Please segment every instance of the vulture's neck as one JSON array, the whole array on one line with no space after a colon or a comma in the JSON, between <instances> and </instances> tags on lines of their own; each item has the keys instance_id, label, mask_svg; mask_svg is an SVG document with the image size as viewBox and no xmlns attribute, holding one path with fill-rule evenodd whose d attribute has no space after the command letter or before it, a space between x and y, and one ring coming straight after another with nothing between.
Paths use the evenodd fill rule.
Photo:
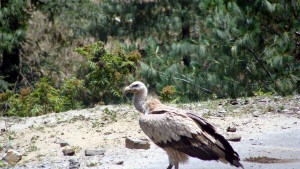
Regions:
<instances>
[{"instance_id":1,"label":"vulture's neck","mask_svg":"<svg viewBox=\"0 0 300 169\"><path fill-rule=\"evenodd\" d=\"M133 97L134 103L134 105L137 110L142 113L145 113L146 107L145 102L146 104L147 96L147 90L144 90L140 92L134 94L134 99Z\"/></svg>"}]
</instances>

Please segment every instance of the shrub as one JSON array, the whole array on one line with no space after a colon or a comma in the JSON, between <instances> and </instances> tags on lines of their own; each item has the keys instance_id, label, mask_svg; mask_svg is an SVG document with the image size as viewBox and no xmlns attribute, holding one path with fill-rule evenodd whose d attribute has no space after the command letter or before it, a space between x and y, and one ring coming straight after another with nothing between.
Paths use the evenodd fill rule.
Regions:
<instances>
[{"instance_id":1,"label":"shrub","mask_svg":"<svg viewBox=\"0 0 300 169\"><path fill-rule=\"evenodd\" d=\"M83 88L83 81L74 78L66 79L66 83L59 89L54 88L47 77L43 77L34 85L34 89L24 88L20 90L19 94L12 92L14 91L8 90L0 94L0 99L1 105L0 110L2 113L2 115L9 116L19 116L23 117L28 116L35 116L45 114L51 112L57 112L66 111L71 109L75 109L81 107L80 99L78 99L78 91Z\"/></svg>"},{"instance_id":2,"label":"shrub","mask_svg":"<svg viewBox=\"0 0 300 169\"><path fill-rule=\"evenodd\" d=\"M122 88L128 83L130 76L134 75L136 68L136 63L140 60L141 56L138 51L132 51L128 53L120 48L110 53L104 47L104 43L98 42L93 44L78 48L76 51L86 57L86 62L81 65L81 71L85 72L82 77L85 81L86 88L89 90L90 95L88 99L94 104L103 101L107 104L107 103L120 102L124 96L121 93Z\"/></svg>"},{"instance_id":3,"label":"shrub","mask_svg":"<svg viewBox=\"0 0 300 169\"><path fill-rule=\"evenodd\" d=\"M175 98L174 97L176 90L174 86L171 86L167 85L169 86L165 86L160 93L161 99L165 101L171 101Z\"/></svg>"},{"instance_id":4,"label":"shrub","mask_svg":"<svg viewBox=\"0 0 300 169\"><path fill-rule=\"evenodd\" d=\"M81 100L78 95L79 95L80 91L84 89L84 85L83 80L81 80L74 78L70 78L72 79L67 79L63 86L61 87L60 92L60 101L59 105L56 110L58 112L65 111L73 109L77 109L81 107L82 107L82 105Z\"/></svg>"}]
</instances>

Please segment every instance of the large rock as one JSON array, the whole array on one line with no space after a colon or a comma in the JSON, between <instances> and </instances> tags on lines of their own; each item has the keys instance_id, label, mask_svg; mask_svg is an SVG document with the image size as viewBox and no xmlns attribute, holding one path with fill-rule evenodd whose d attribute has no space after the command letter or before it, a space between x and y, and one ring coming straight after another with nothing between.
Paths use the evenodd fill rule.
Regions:
<instances>
[{"instance_id":1,"label":"large rock","mask_svg":"<svg viewBox=\"0 0 300 169\"><path fill-rule=\"evenodd\" d=\"M65 156L72 156L76 153L75 152L74 148L70 146L66 146L63 150L64 151L62 151Z\"/></svg>"},{"instance_id":2,"label":"large rock","mask_svg":"<svg viewBox=\"0 0 300 169\"><path fill-rule=\"evenodd\" d=\"M4 157L3 156L3 160L4 160L11 164L15 164L19 162L22 158L22 154L12 149L8 149Z\"/></svg>"},{"instance_id":3,"label":"large rock","mask_svg":"<svg viewBox=\"0 0 300 169\"><path fill-rule=\"evenodd\" d=\"M236 127L229 126L227 129L227 132L236 132L237 128L236 130Z\"/></svg>"},{"instance_id":4,"label":"large rock","mask_svg":"<svg viewBox=\"0 0 300 169\"><path fill-rule=\"evenodd\" d=\"M129 138L127 137L125 141L126 147L126 148L133 149L150 149L150 145L148 141L146 141L138 139Z\"/></svg>"},{"instance_id":5,"label":"large rock","mask_svg":"<svg viewBox=\"0 0 300 169\"><path fill-rule=\"evenodd\" d=\"M100 155L104 155L105 151L106 150L100 149L96 149L98 150L85 150L85 156L93 156Z\"/></svg>"},{"instance_id":6,"label":"large rock","mask_svg":"<svg viewBox=\"0 0 300 169\"><path fill-rule=\"evenodd\" d=\"M241 140L241 136L239 135L229 135L227 138L228 141L239 142Z\"/></svg>"}]
</instances>

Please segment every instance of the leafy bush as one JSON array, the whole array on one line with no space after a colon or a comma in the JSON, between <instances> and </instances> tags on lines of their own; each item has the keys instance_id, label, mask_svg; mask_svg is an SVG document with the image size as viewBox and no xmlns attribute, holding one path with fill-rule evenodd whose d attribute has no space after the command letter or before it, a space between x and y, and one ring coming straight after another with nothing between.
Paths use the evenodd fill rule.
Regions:
<instances>
[{"instance_id":1,"label":"leafy bush","mask_svg":"<svg viewBox=\"0 0 300 169\"><path fill-rule=\"evenodd\" d=\"M80 69L82 74L78 75L83 77L83 81L76 78L65 79L65 81L60 88L54 88L49 78L45 77L36 82L33 88L22 88L18 94L10 90L1 93L0 96L1 105L0 110L4 116L35 116L45 114L51 112L60 112L84 107L84 105L92 105L104 101L105 103L120 102L124 95L120 93L124 85L129 83L130 78L134 78L136 67L137 62L142 58L138 51L126 51L120 48L110 53L106 51L102 42L99 42L79 48L76 51L86 57L86 62L83 62Z\"/></svg>"},{"instance_id":2,"label":"leafy bush","mask_svg":"<svg viewBox=\"0 0 300 169\"><path fill-rule=\"evenodd\" d=\"M5 108L1 110L4 111L4 115L11 116L35 116L43 114L54 111L56 104L58 101L58 97L57 90L51 86L47 78L42 78L40 81L35 84L35 88L32 92L30 88L27 88L21 89L19 94L16 94L9 90L4 93L0 94L2 95L1 103L2 101L2 107L4 104Z\"/></svg>"},{"instance_id":3,"label":"leafy bush","mask_svg":"<svg viewBox=\"0 0 300 169\"><path fill-rule=\"evenodd\" d=\"M35 116L45 114L51 112L57 112L66 111L72 109L80 108L80 104L77 91L82 88L82 81L75 79L67 79L61 90L54 88L51 84L48 78L44 77L34 85L34 89L24 88L20 90L19 95L9 90L5 92L0 94L0 99L1 105L0 110L2 113L2 115L9 116L23 116L21 117L30 116Z\"/></svg>"},{"instance_id":4,"label":"leafy bush","mask_svg":"<svg viewBox=\"0 0 300 169\"><path fill-rule=\"evenodd\" d=\"M84 85L83 80L79 80L75 78L70 78L72 79L67 79L63 86L60 89L60 103L59 101L60 106L58 106L59 109L55 110L58 112L65 111L73 109L77 109L82 107L81 99L79 95L82 90L84 90Z\"/></svg>"},{"instance_id":5,"label":"leafy bush","mask_svg":"<svg viewBox=\"0 0 300 169\"><path fill-rule=\"evenodd\" d=\"M120 48L115 50L111 53L107 51L104 47L104 43L98 42L93 44L78 48L76 51L86 57L86 61L81 66L80 72L85 72L81 75L85 82L86 87L90 95L88 99L94 104L100 101L104 101L106 103L119 102L123 98L123 94L121 92L122 88L128 83L130 76L132 77L135 73L136 67L137 62L141 59L141 54L137 51L126 52Z\"/></svg>"}]
</instances>

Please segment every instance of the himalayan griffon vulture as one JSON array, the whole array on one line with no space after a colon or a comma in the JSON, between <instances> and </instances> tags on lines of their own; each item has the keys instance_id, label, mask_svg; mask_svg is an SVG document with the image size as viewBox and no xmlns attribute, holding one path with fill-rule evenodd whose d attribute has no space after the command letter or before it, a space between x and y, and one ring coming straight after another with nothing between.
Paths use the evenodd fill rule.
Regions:
<instances>
[{"instance_id":1,"label":"himalayan griffon vulture","mask_svg":"<svg viewBox=\"0 0 300 169\"><path fill-rule=\"evenodd\" d=\"M139 120L140 127L147 136L158 146L165 150L169 158L169 165L166 169L170 169L174 166L178 169L179 164L187 161L189 156L205 160L219 160L225 163L229 163L236 167L244 167L240 162L239 155L235 152L230 144L223 136L216 132L215 128L204 119L191 111L187 111L176 108L169 107L164 105L156 98L148 98L147 96L148 92L146 87L142 82L136 81L125 88L125 92L130 92L134 94L133 100L135 108L140 112L144 114Z\"/></svg>"}]
</instances>

